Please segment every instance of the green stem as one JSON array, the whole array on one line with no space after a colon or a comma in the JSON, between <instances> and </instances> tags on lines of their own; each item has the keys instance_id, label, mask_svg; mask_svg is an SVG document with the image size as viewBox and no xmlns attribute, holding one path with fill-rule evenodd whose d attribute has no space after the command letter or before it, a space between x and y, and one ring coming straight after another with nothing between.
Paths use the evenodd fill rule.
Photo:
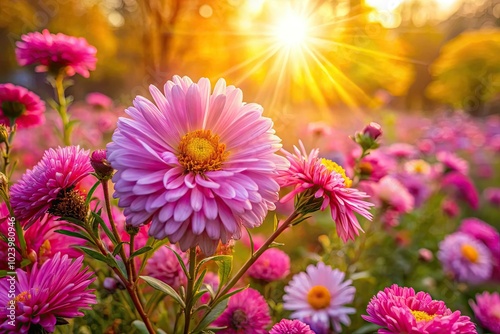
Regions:
<instances>
[{"instance_id":1,"label":"green stem","mask_svg":"<svg viewBox=\"0 0 500 334\"><path fill-rule=\"evenodd\" d=\"M7 193L6 194L4 190L3 189L1 194L9 212L10 217L12 217L15 219L14 221L16 233L18 238L21 250L21 255L23 259L29 258L27 256L27 246L24 234L24 232L20 223L15 217L13 210L10 203L10 199Z\"/></svg>"},{"instance_id":2,"label":"green stem","mask_svg":"<svg viewBox=\"0 0 500 334\"><path fill-rule=\"evenodd\" d=\"M186 306L184 311L185 315L184 334L189 334L189 330L191 318L191 312L193 304L193 297L195 293L193 290L196 277L195 273L196 263L196 247L192 247L189 254L190 258L189 259L189 275L187 284L186 297Z\"/></svg>"},{"instance_id":3,"label":"green stem","mask_svg":"<svg viewBox=\"0 0 500 334\"><path fill-rule=\"evenodd\" d=\"M64 71L60 71L55 79L55 91L57 99L58 107L58 112L61 118L63 125L63 139L64 145L68 146L71 145L70 137L70 133L69 118L67 112L67 103L65 95L64 82L64 78L65 76Z\"/></svg>"},{"instance_id":4,"label":"green stem","mask_svg":"<svg viewBox=\"0 0 500 334\"><path fill-rule=\"evenodd\" d=\"M264 243L246 262L240 269L232 279L226 284L224 288L219 291L214 299L211 304L211 306L216 305L219 301L220 297L226 295L230 290L239 280L247 271L253 264L268 248L280 234L294 222L296 218L300 217L302 215L295 210L274 232Z\"/></svg>"},{"instance_id":5,"label":"green stem","mask_svg":"<svg viewBox=\"0 0 500 334\"><path fill-rule=\"evenodd\" d=\"M7 172L7 168L10 163L10 157L11 149L16 130L15 120L10 119L10 123L11 129L9 136L5 142L5 152L3 152L3 158L4 162L2 168L2 173L7 176L7 177L10 181L10 176Z\"/></svg>"}]
</instances>

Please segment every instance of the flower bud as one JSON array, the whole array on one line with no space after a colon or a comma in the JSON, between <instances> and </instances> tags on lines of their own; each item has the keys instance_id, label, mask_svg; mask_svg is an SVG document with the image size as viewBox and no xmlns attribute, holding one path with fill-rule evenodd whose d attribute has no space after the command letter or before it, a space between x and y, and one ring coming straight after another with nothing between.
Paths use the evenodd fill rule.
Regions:
<instances>
[{"instance_id":1,"label":"flower bud","mask_svg":"<svg viewBox=\"0 0 500 334\"><path fill-rule=\"evenodd\" d=\"M431 250L424 248L420 248L418 252L419 256L419 259L424 262L429 262L433 260L433 254Z\"/></svg>"},{"instance_id":2,"label":"flower bud","mask_svg":"<svg viewBox=\"0 0 500 334\"><path fill-rule=\"evenodd\" d=\"M5 126L0 124L0 143L3 143L8 141L9 134L7 128Z\"/></svg>"},{"instance_id":3,"label":"flower bud","mask_svg":"<svg viewBox=\"0 0 500 334\"><path fill-rule=\"evenodd\" d=\"M381 136L382 134L382 128L380 124L374 122L370 122L363 130L363 134L375 140Z\"/></svg>"},{"instance_id":4,"label":"flower bud","mask_svg":"<svg viewBox=\"0 0 500 334\"><path fill-rule=\"evenodd\" d=\"M114 170L109 163L106 158L106 150L100 149L93 152L90 157L90 161L91 165L99 178L99 179L106 180L111 179L113 174Z\"/></svg>"}]
</instances>

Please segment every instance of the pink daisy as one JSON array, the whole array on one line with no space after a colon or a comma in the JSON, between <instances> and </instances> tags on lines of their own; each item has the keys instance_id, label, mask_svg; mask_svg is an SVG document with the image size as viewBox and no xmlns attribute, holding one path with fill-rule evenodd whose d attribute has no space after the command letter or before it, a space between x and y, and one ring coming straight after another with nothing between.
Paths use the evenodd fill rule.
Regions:
<instances>
[{"instance_id":1,"label":"pink daisy","mask_svg":"<svg viewBox=\"0 0 500 334\"><path fill-rule=\"evenodd\" d=\"M294 320L282 319L281 321L273 326L269 332L269 334L315 334L308 325L298 320Z\"/></svg>"},{"instance_id":2,"label":"pink daisy","mask_svg":"<svg viewBox=\"0 0 500 334\"><path fill-rule=\"evenodd\" d=\"M335 221L337 233L345 243L349 239L354 240L362 229L354 213L356 212L368 219L372 218L371 214L368 210L372 204L364 200L369 196L351 187L352 182L346 175L344 169L337 164L329 160L318 158L319 149L314 149L308 156L302 143L300 141L300 146L301 150L294 146L294 154L288 152L283 150L287 158L291 164L290 168L279 173L278 181L281 187L294 186L293 190L282 198L281 203L293 199L296 195L314 198L310 204L308 201L307 205L314 204L318 204L318 209L323 210L330 205L332 219Z\"/></svg>"},{"instance_id":3,"label":"pink daisy","mask_svg":"<svg viewBox=\"0 0 500 334\"><path fill-rule=\"evenodd\" d=\"M488 292L484 292L481 294L476 294L476 301L470 301L470 305L474 312L475 316L479 321L480 324L486 329L492 332L492 334L500 334L500 294L497 292L490 293Z\"/></svg>"},{"instance_id":4,"label":"pink daisy","mask_svg":"<svg viewBox=\"0 0 500 334\"><path fill-rule=\"evenodd\" d=\"M436 157L439 162L441 162L445 170L444 171L445 173L450 171L454 172L458 172L467 176L469 168L468 162L462 159L455 154L451 152L445 151L441 151L436 154Z\"/></svg>"},{"instance_id":5,"label":"pink daisy","mask_svg":"<svg viewBox=\"0 0 500 334\"><path fill-rule=\"evenodd\" d=\"M41 32L32 32L21 36L21 41L16 42L16 56L18 63L22 66L33 64L37 64L36 71L58 73L59 69L64 69L68 76L72 76L77 73L88 79L90 70L95 70L97 60L96 55L96 48L88 44L85 38L79 37L68 36L61 33L55 34L51 34L46 28Z\"/></svg>"},{"instance_id":6,"label":"pink daisy","mask_svg":"<svg viewBox=\"0 0 500 334\"><path fill-rule=\"evenodd\" d=\"M368 315L362 315L362 318L367 321L383 327L377 331L381 334L440 334L444 333L451 334L472 334L477 333L475 326L467 316L461 316L460 310L453 312L447 308L443 301L433 300L429 294L424 292L415 293L414 288L400 287L394 284L390 288L386 288L371 299L368 305L367 310Z\"/></svg>"},{"instance_id":7,"label":"pink daisy","mask_svg":"<svg viewBox=\"0 0 500 334\"><path fill-rule=\"evenodd\" d=\"M269 313L269 308L265 299L259 292L251 288L248 288L234 295L230 299L227 308L212 324L215 327L227 327L217 332L221 334L268 334L266 327L270 324L271 320Z\"/></svg>"},{"instance_id":8,"label":"pink daisy","mask_svg":"<svg viewBox=\"0 0 500 334\"><path fill-rule=\"evenodd\" d=\"M19 129L32 127L43 124L45 121L45 106L44 102L40 100L39 96L23 87L14 85L9 83L4 84L0 84L0 123L11 127L11 120L14 120Z\"/></svg>"},{"instance_id":9,"label":"pink daisy","mask_svg":"<svg viewBox=\"0 0 500 334\"><path fill-rule=\"evenodd\" d=\"M41 218L48 212L56 216L61 216L62 213L73 214L78 219L85 216L84 199L79 191L74 186L92 171L89 159L89 152L82 149L78 146L67 147L47 150L40 162L22 176L21 180L11 187L11 201L17 220L26 221L28 227Z\"/></svg>"},{"instance_id":10,"label":"pink daisy","mask_svg":"<svg viewBox=\"0 0 500 334\"><path fill-rule=\"evenodd\" d=\"M255 262L249 269L247 273L251 277L255 279L263 280L269 282L278 280L282 279L288 275L290 271L290 257L283 251L279 249L275 248L270 248L265 251Z\"/></svg>"},{"instance_id":11,"label":"pink daisy","mask_svg":"<svg viewBox=\"0 0 500 334\"><path fill-rule=\"evenodd\" d=\"M483 221L477 218L464 218L458 230L480 241L487 246L494 258L498 258L500 261L500 234L494 227Z\"/></svg>"},{"instance_id":12,"label":"pink daisy","mask_svg":"<svg viewBox=\"0 0 500 334\"><path fill-rule=\"evenodd\" d=\"M115 183L115 195L124 211L129 225L140 226L151 221L150 235L158 239L168 238L173 243L179 242L182 250L199 245L205 254L213 254L219 241L225 244L232 238L240 239L242 226L252 228L260 225L269 210L273 210L278 199L279 186L274 179L278 170L287 168L287 161L274 153L281 147L280 140L274 133L272 120L262 116L262 107L253 103L242 103L242 91L226 84L222 79L217 82L212 93L209 80L204 77L194 84L188 77L181 78L177 76L165 84L163 95L154 85L149 87L156 105L140 95L134 101L134 106L126 110L131 119L121 118L107 150L110 163L117 171L113 179Z\"/></svg>"},{"instance_id":13,"label":"pink daisy","mask_svg":"<svg viewBox=\"0 0 500 334\"><path fill-rule=\"evenodd\" d=\"M97 304L94 290L88 290L89 285L93 282L92 273L86 268L82 270L83 256L73 260L66 255L62 256L58 253L52 258L41 265L35 264L29 272L17 268L16 295L15 299L9 299L7 292L10 284L8 277L0 280L0 324L0 330L4 333L22 333L47 331L54 332L58 318L71 318L84 316L80 309L91 309L90 304ZM9 307L15 308L15 326L11 325L9 317L10 312Z\"/></svg>"},{"instance_id":14,"label":"pink daisy","mask_svg":"<svg viewBox=\"0 0 500 334\"><path fill-rule=\"evenodd\" d=\"M147 274L164 282L177 290L182 286L184 286L187 282L187 278L177 258L171 249L175 250L182 258L186 267L188 262L188 256L174 245L169 245L170 249L165 246L163 246L156 250L152 257L148 259L145 269Z\"/></svg>"},{"instance_id":15,"label":"pink daisy","mask_svg":"<svg viewBox=\"0 0 500 334\"><path fill-rule=\"evenodd\" d=\"M350 325L350 319L348 315L355 313L355 309L344 306L354 300L355 288L351 286L352 280L344 280L345 274L338 270L319 262L316 266L310 265L306 268L306 272L297 273L285 288L285 294L283 298L283 305L284 309L292 311L291 317L307 323L311 323L329 328L332 324L334 330L338 332L341 331L341 324Z\"/></svg>"},{"instance_id":16,"label":"pink daisy","mask_svg":"<svg viewBox=\"0 0 500 334\"><path fill-rule=\"evenodd\" d=\"M445 271L453 275L456 280L474 283L481 283L489 279L491 275L493 265L491 253L487 247L483 243L464 233L460 232L456 232L447 236L439 245L439 251L437 256L442 264Z\"/></svg>"}]
</instances>

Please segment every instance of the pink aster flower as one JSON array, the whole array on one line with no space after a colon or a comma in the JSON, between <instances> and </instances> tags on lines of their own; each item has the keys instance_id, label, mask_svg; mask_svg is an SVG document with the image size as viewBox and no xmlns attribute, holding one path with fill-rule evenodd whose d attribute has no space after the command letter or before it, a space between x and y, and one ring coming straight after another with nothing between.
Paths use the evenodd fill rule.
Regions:
<instances>
[{"instance_id":1,"label":"pink aster flower","mask_svg":"<svg viewBox=\"0 0 500 334\"><path fill-rule=\"evenodd\" d=\"M493 264L490 251L483 243L464 233L460 232L456 232L447 236L439 245L438 258L442 264L445 271L451 274L459 281L463 281L477 284L488 280L491 276Z\"/></svg>"},{"instance_id":2,"label":"pink aster flower","mask_svg":"<svg viewBox=\"0 0 500 334\"><path fill-rule=\"evenodd\" d=\"M94 107L105 109L110 109L113 105L113 100L109 97L108 96L98 92L95 92L87 94L86 99L86 103Z\"/></svg>"},{"instance_id":3,"label":"pink aster flower","mask_svg":"<svg viewBox=\"0 0 500 334\"><path fill-rule=\"evenodd\" d=\"M494 227L483 221L477 218L466 218L462 220L462 221L458 231L462 232L471 236L477 240L481 241L490 251L494 258L498 258L500 261L500 234Z\"/></svg>"},{"instance_id":4,"label":"pink aster flower","mask_svg":"<svg viewBox=\"0 0 500 334\"><path fill-rule=\"evenodd\" d=\"M179 248L174 245L169 245L170 249L165 246L160 247L147 262L145 269L147 274L164 282L177 290L187 283L187 278L177 258L172 250L176 251L181 257L187 268L188 258L186 253L182 252Z\"/></svg>"},{"instance_id":5,"label":"pink aster flower","mask_svg":"<svg viewBox=\"0 0 500 334\"><path fill-rule=\"evenodd\" d=\"M269 334L315 334L308 325L298 320L294 320L282 319L281 321L273 326L269 332Z\"/></svg>"},{"instance_id":6,"label":"pink aster flower","mask_svg":"<svg viewBox=\"0 0 500 334\"><path fill-rule=\"evenodd\" d=\"M462 159L455 154L451 152L445 151L441 151L436 154L436 157L439 162L441 162L445 170L444 171L445 173L450 171L457 172L467 175L469 169L468 162Z\"/></svg>"},{"instance_id":7,"label":"pink aster flower","mask_svg":"<svg viewBox=\"0 0 500 334\"><path fill-rule=\"evenodd\" d=\"M57 216L62 216L64 210L70 208L75 214L80 216L87 213L83 212L84 200L80 191L74 187L86 176L92 171L89 159L89 152L82 149L78 146L67 147L47 150L39 163L32 169L27 171L17 183L12 186L11 191L11 202L17 219L21 221L26 221L28 227L36 221L44 216L47 212Z\"/></svg>"},{"instance_id":8,"label":"pink aster flower","mask_svg":"<svg viewBox=\"0 0 500 334\"><path fill-rule=\"evenodd\" d=\"M15 123L19 129L32 127L43 124L45 121L45 106L44 102L40 100L39 96L23 87L14 85L9 83L4 84L0 84L0 123L11 127L11 119L15 121Z\"/></svg>"},{"instance_id":9,"label":"pink aster flower","mask_svg":"<svg viewBox=\"0 0 500 334\"><path fill-rule=\"evenodd\" d=\"M441 181L442 186L453 194L459 198L463 199L471 208L476 209L479 207L479 196L477 191L471 179L467 176L461 173L457 172L450 172L445 175Z\"/></svg>"},{"instance_id":10,"label":"pink aster flower","mask_svg":"<svg viewBox=\"0 0 500 334\"><path fill-rule=\"evenodd\" d=\"M388 206L394 210L399 213L407 213L414 209L414 198L403 184L394 177L389 175L384 177L377 183L373 185L374 197L383 204Z\"/></svg>"},{"instance_id":11,"label":"pink aster flower","mask_svg":"<svg viewBox=\"0 0 500 334\"><path fill-rule=\"evenodd\" d=\"M338 270L319 262L316 266L310 265L306 268L306 272L297 273L285 288L285 294L283 298L283 305L284 309L292 311L291 317L309 323L322 324L329 329L331 325L336 332L341 331L341 324L350 325L350 319L348 315L355 313L355 309L344 306L354 300L355 288L351 286L352 280L344 280L345 274Z\"/></svg>"},{"instance_id":12,"label":"pink aster flower","mask_svg":"<svg viewBox=\"0 0 500 334\"><path fill-rule=\"evenodd\" d=\"M132 119L120 118L112 142L107 146L108 160L117 171L113 178L115 185L115 195L124 211L129 225L140 226L152 220L150 235L160 239L168 237L172 243L179 242L182 250L199 245L205 254L212 254L221 240L225 245L231 238L240 239L242 227L252 228L261 224L268 210L273 210L278 199L279 184L274 180L278 170L287 168L287 161L274 153L281 147L280 140L274 133L272 120L262 116L262 107L253 103L243 104L241 90L227 85L222 79L217 82L212 93L209 80L204 77L194 84L188 77L181 78L177 76L165 84L163 95L155 86L150 86L150 91L156 104L139 95L134 101L134 106L125 110Z\"/></svg>"},{"instance_id":13,"label":"pink aster flower","mask_svg":"<svg viewBox=\"0 0 500 334\"><path fill-rule=\"evenodd\" d=\"M16 42L16 56L18 63L22 66L33 64L37 65L36 72L45 72L49 71L57 73L60 69L64 69L67 76L72 76L77 73L88 79L90 70L95 70L97 60L96 55L96 48L88 44L85 38L79 38L65 35L61 33L56 34L52 34L46 29L41 32L32 32L21 36L21 41Z\"/></svg>"},{"instance_id":14,"label":"pink aster flower","mask_svg":"<svg viewBox=\"0 0 500 334\"><path fill-rule=\"evenodd\" d=\"M350 239L354 240L362 229L354 213L357 213L368 219L372 218L372 214L368 211L373 204L364 200L369 196L358 190L351 187L352 182L346 175L344 169L332 161L318 157L319 150L314 148L308 156L302 143L300 141L300 150L294 146L294 154L288 152L283 150L287 158L291 164L290 168L279 173L278 181L281 187L286 187L291 186L295 188L282 198L280 202L285 202L292 199L297 195L306 197L310 196L314 197L313 202L320 205L319 209L323 210L330 205L332 219L335 221L337 233L341 239L345 242Z\"/></svg>"},{"instance_id":15,"label":"pink aster flower","mask_svg":"<svg viewBox=\"0 0 500 334\"><path fill-rule=\"evenodd\" d=\"M486 188L483 193L484 197L490 204L500 206L500 188L490 187L488 188Z\"/></svg>"},{"instance_id":16,"label":"pink aster flower","mask_svg":"<svg viewBox=\"0 0 500 334\"><path fill-rule=\"evenodd\" d=\"M488 292L484 292L481 294L476 294L476 301L470 301L470 305L474 312L475 316L478 320L482 327L488 330L493 334L500 334L500 294L497 292L490 293Z\"/></svg>"},{"instance_id":17,"label":"pink aster flower","mask_svg":"<svg viewBox=\"0 0 500 334\"><path fill-rule=\"evenodd\" d=\"M267 334L266 328L271 322L271 318L269 314L269 308L265 299L259 292L251 288L248 288L234 295L230 299L227 308L212 324L213 326L220 327L228 327L217 332L219 333L224 334L238 334L242 333L249 334Z\"/></svg>"},{"instance_id":18,"label":"pink aster flower","mask_svg":"<svg viewBox=\"0 0 500 334\"><path fill-rule=\"evenodd\" d=\"M290 271L290 257L283 251L279 249L275 248L270 248L263 253L248 270L248 275L253 278L270 282L282 279L288 275Z\"/></svg>"},{"instance_id":19,"label":"pink aster flower","mask_svg":"<svg viewBox=\"0 0 500 334\"><path fill-rule=\"evenodd\" d=\"M398 334L402 333L415 334L440 334L444 333L453 334L472 334L477 333L475 326L471 321L469 317L461 315L460 311L453 312L447 307L443 301L433 300L429 294L424 292L415 293L414 288L400 287L394 284L390 288L386 288L371 299L368 305L367 310L368 315L362 315L362 318L367 321L383 327L377 331L381 334Z\"/></svg>"},{"instance_id":20,"label":"pink aster flower","mask_svg":"<svg viewBox=\"0 0 500 334\"><path fill-rule=\"evenodd\" d=\"M80 309L91 309L90 304L97 304L94 290L88 290L89 285L93 282L92 273L86 268L82 270L83 256L73 260L66 255L62 256L58 253L51 259L40 265L36 263L28 273L21 269L17 269L16 296L13 300L8 298L8 290L10 283L8 277L0 280L0 306L0 332L5 333L18 333L39 332L43 330L50 332L54 332L58 318L71 318L84 316ZM15 328L9 324L9 307L13 307L15 311Z\"/></svg>"}]
</instances>

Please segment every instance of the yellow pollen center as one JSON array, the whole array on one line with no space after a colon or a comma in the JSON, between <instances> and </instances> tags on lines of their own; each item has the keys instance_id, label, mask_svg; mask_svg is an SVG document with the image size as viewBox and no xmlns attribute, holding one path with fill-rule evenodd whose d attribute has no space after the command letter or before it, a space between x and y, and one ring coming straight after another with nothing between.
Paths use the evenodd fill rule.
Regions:
<instances>
[{"instance_id":1,"label":"yellow pollen center","mask_svg":"<svg viewBox=\"0 0 500 334\"><path fill-rule=\"evenodd\" d=\"M478 260L479 254L475 247L472 246L468 244L463 244L461 247L461 252L464 257L468 260L473 263L476 263Z\"/></svg>"},{"instance_id":2,"label":"yellow pollen center","mask_svg":"<svg viewBox=\"0 0 500 334\"><path fill-rule=\"evenodd\" d=\"M31 297L31 295L29 291L25 291L20 293L14 298L15 303L16 302L24 302L30 299Z\"/></svg>"},{"instance_id":3,"label":"yellow pollen center","mask_svg":"<svg viewBox=\"0 0 500 334\"><path fill-rule=\"evenodd\" d=\"M313 286L309 291L307 296L307 300L310 305L315 309L323 309L329 306L330 304L331 299L331 295L329 291L326 287L319 285L315 286Z\"/></svg>"},{"instance_id":4,"label":"yellow pollen center","mask_svg":"<svg viewBox=\"0 0 500 334\"><path fill-rule=\"evenodd\" d=\"M373 165L369 162L364 161L366 162L362 162L359 164L359 168L362 174L367 175L371 175L373 171Z\"/></svg>"},{"instance_id":5,"label":"yellow pollen center","mask_svg":"<svg viewBox=\"0 0 500 334\"><path fill-rule=\"evenodd\" d=\"M179 162L188 172L203 173L209 171L220 170L223 162L227 159L229 152L225 152L226 145L219 142L219 138L217 135L213 135L210 130L196 130L188 133L183 136L179 144L177 157Z\"/></svg>"},{"instance_id":6,"label":"yellow pollen center","mask_svg":"<svg viewBox=\"0 0 500 334\"><path fill-rule=\"evenodd\" d=\"M431 320L437 315L431 315L427 313L424 311L420 311L412 310L411 312L417 321L426 321L426 322Z\"/></svg>"},{"instance_id":7,"label":"yellow pollen center","mask_svg":"<svg viewBox=\"0 0 500 334\"><path fill-rule=\"evenodd\" d=\"M321 164L325 166L329 172L335 172L341 175L344 180L344 183L345 187L350 188L352 184L352 180L346 175L345 171L341 166L334 162L328 159L322 158L321 160Z\"/></svg>"}]
</instances>

